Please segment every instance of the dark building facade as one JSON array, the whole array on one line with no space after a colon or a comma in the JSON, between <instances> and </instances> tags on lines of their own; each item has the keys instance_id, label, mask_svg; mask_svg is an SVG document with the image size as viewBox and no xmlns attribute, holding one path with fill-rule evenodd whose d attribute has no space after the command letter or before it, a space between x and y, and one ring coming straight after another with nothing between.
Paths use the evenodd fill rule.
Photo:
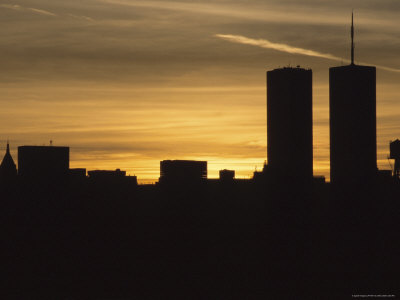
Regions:
<instances>
[{"instance_id":1,"label":"dark building facade","mask_svg":"<svg viewBox=\"0 0 400 300\"><path fill-rule=\"evenodd\" d=\"M329 103L330 111L330 176L332 184L355 183L360 183L374 180L377 174L376 126L376 68L369 66L360 66L353 64L346 66L336 67L330 68L329 72L330 94L330 99Z\"/></svg>"},{"instance_id":2,"label":"dark building facade","mask_svg":"<svg viewBox=\"0 0 400 300\"><path fill-rule=\"evenodd\" d=\"M267 71L267 147L268 169L274 177L290 179L302 181L311 181L313 174L313 143L312 120L312 70L300 68L294 68L289 67Z\"/></svg>"},{"instance_id":3,"label":"dark building facade","mask_svg":"<svg viewBox=\"0 0 400 300\"><path fill-rule=\"evenodd\" d=\"M201 161L179 160L165 160L160 162L160 183L175 183L179 184L184 183L198 183L205 182L207 178L207 161Z\"/></svg>"},{"instance_id":4,"label":"dark building facade","mask_svg":"<svg viewBox=\"0 0 400 300\"><path fill-rule=\"evenodd\" d=\"M394 159L395 161L393 171L393 177L398 178L396 179L400 178L400 140L398 139L394 140L396 141L391 141L390 144L390 159Z\"/></svg>"},{"instance_id":5,"label":"dark building facade","mask_svg":"<svg viewBox=\"0 0 400 300\"><path fill-rule=\"evenodd\" d=\"M72 178L86 178L86 169L84 168L72 168L74 169L69 169L69 177Z\"/></svg>"},{"instance_id":6,"label":"dark building facade","mask_svg":"<svg viewBox=\"0 0 400 300\"><path fill-rule=\"evenodd\" d=\"M51 180L49 181L64 179L68 177L69 171L69 147L43 146L20 146L18 149L18 176L22 178L28 178L31 180Z\"/></svg>"},{"instance_id":7,"label":"dark building facade","mask_svg":"<svg viewBox=\"0 0 400 300\"><path fill-rule=\"evenodd\" d=\"M219 177L221 181L233 181L235 178L235 172L234 170L230 170L224 169L219 171Z\"/></svg>"},{"instance_id":8,"label":"dark building facade","mask_svg":"<svg viewBox=\"0 0 400 300\"><path fill-rule=\"evenodd\" d=\"M89 178L98 179L108 178L112 178L125 177L126 175L126 171L122 171L119 169L115 169L117 170L96 170L88 171Z\"/></svg>"},{"instance_id":9,"label":"dark building facade","mask_svg":"<svg viewBox=\"0 0 400 300\"><path fill-rule=\"evenodd\" d=\"M118 169L114 170L96 170L88 171L89 180L96 183L108 185L119 184L134 186L138 185L137 184L137 177L135 176L126 176L126 171L120 170L121 169Z\"/></svg>"}]
</instances>

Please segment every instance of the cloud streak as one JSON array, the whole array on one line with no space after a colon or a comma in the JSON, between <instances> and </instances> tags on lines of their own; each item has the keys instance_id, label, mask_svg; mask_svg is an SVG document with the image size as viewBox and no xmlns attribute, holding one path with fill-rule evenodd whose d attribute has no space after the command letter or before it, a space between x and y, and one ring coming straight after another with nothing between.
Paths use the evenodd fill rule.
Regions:
<instances>
[{"instance_id":1,"label":"cloud streak","mask_svg":"<svg viewBox=\"0 0 400 300\"><path fill-rule=\"evenodd\" d=\"M350 62L348 59L344 59L340 57L335 56L331 54L318 52L313 50L296 47L291 46L286 44L272 42L265 39L254 39L238 35L222 34L216 34L215 36L224 40L236 43L255 46L267 49L272 49L278 51L292 54L296 54L327 59L335 61ZM376 67L383 70L400 73L400 69L398 69L382 66L377 65ZM360 63L369 65L368 63L364 63Z\"/></svg>"},{"instance_id":2,"label":"cloud streak","mask_svg":"<svg viewBox=\"0 0 400 300\"><path fill-rule=\"evenodd\" d=\"M330 54L321 53L316 51L291 46L286 44L276 43L271 42L265 39L253 39L238 35L220 34L216 34L215 36L222 39L232 42L242 44L250 45L268 49L271 49L283 52L294 54L298 54L315 57L323 58L338 61L343 61L343 59Z\"/></svg>"},{"instance_id":3,"label":"cloud streak","mask_svg":"<svg viewBox=\"0 0 400 300\"><path fill-rule=\"evenodd\" d=\"M19 6L21 5L9 4L0 4L0 7L14 10L19 11L29 11L37 14L49 16L53 16L53 17L57 16L57 15L49 11L41 9L27 7Z\"/></svg>"},{"instance_id":4,"label":"cloud streak","mask_svg":"<svg viewBox=\"0 0 400 300\"><path fill-rule=\"evenodd\" d=\"M71 13L58 15L57 14L47 10L29 7L27 7L15 4L0 4L0 8L4 8L13 10L21 12L29 12L42 15L45 16L57 17L58 16L66 16L74 19L86 21L91 22L96 21L92 18L87 16L81 15L69 14Z\"/></svg>"},{"instance_id":5,"label":"cloud streak","mask_svg":"<svg viewBox=\"0 0 400 300\"><path fill-rule=\"evenodd\" d=\"M43 15L52 16L57 16L57 15L51 12L45 10L33 8L26 8L29 10L35 13Z\"/></svg>"},{"instance_id":6,"label":"cloud streak","mask_svg":"<svg viewBox=\"0 0 400 300\"><path fill-rule=\"evenodd\" d=\"M81 15L68 14L68 16L75 19L80 20L91 22L92 22L96 21L92 18L87 16Z\"/></svg>"}]
</instances>

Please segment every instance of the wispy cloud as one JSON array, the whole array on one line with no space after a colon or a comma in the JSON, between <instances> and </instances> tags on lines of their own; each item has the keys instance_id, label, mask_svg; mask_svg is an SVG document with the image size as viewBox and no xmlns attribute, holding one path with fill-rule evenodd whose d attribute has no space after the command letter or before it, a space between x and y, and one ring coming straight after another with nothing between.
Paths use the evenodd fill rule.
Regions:
<instances>
[{"instance_id":1,"label":"wispy cloud","mask_svg":"<svg viewBox=\"0 0 400 300\"><path fill-rule=\"evenodd\" d=\"M300 24L327 25L338 25L349 24L349 10L347 7L327 10L326 5L319 1L319 5L314 5L310 6L306 4L292 2L290 6L277 3L280 1L266 1L262 2L254 1L246 1L246 5L240 5L240 2L230 1L215 1L211 2L193 1L182 1L132 0L97 0L100 2L120 6L139 8L148 8L154 10L165 10L196 14L202 14L262 22L271 23ZM374 13L365 13L361 16L357 18L357 23L367 27L380 27L397 29L397 14L386 14L385 17L378 17L375 11Z\"/></svg>"},{"instance_id":2,"label":"wispy cloud","mask_svg":"<svg viewBox=\"0 0 400 300\"><path fill-rule=\"evenodd\" d=\"M19 5L7 4L0 4L0 7L5 8L17 10L19 10L23 8Z\"/></svg>"},{"instance_id":3,"label":"wispy cloud","mask_svg":"<svg viewBox=\"0 0 400 300\"><path fill-rule=\"evenodd\" d=\"M19 5L7 4L0 4L1 9L2 8L5 8L15 10L20 10L24 9Z\"/></svg>"},{"instance_id":4,"label":"wispy cloud","mask_svg":"<svg viewBox=\"0 0 400 300\"><path fill-rule=\"evenodd\" d=\"M283 52L294 54L299 54L308 56L324 58L337 61L343 61L343 59L330 54L321 53L313 50L305 49L291 46L286 44L276 43L271 42L265 39L253 39L238 35L220 34L216 34L216 37L235 43L244 44L261 47L262 48L271 49Z\"/></svg>"},{"instance_id":5,"label":"wispy cloud","mask_svg":"<svg viewBox=\"0 0 400 300\"><path fill-rule=\"evenodd\" d=\"M335 16L325 16L323 18L316 14L311 17L297 12L284 11L278 6L274 6L270 5L266 6L249 5L245 8L242 6L228 2L224 3L204 3L200 1L181 1L133 0L98 0L109 4L129 7L154 9L159 10L165 10L182 12L186 13L203 14L218 16L251 20L256 21L277 22L281 23L283 21L293 23L317 23L336 24L340 23L340 19ZM342 17L342 24L345 19Z\"/></svg>"},{"instance_id":6,"label":"wispy cloud","mask_svg":"<svg viewBox=\"0 0 400 300\"><path fill-rule=\"evenodd\" d=\"M52 16L57 16L57 15L51 12L45 10L33 8L26 8L29 10L35 13L43 15Z\"/></svg>"},{"instance_id":7,"label":"wispy cloud","mask_svg":"<svg viewBox=\"0 0 400 300\"><path fill-rule=\"evenodd\" d=\"M92 18L87 16L81 15L68 14L68 16L75 19L80 20L91 22L96 21Z\"/></svg>"},{"instance_id":8,"label":"wispy cloud","mask_svg":"<svg viewBox=\"0 0 400 300\"><path fill-rule=\"evenodd\" d=\"M238 35L222 34L216 34L215 36L222 39L232 42L242 44L255 46L267 49L271 49L292 54L296 54L327 59L336 61L349 62L349 60L338 57L331 54L318 52L313 50L296 47L291 46L286 44L272 42L265 39L254 39ZM394 72L400 72L400 69L398 69L382 66L377 65L376 67L383 70ZM365 63L359 62L362 64L368 64L370 63Z\"/></svg>"},{"instance_id":9,"label":"wispy cloud","mask_svg":"<svg viewBox=\"0 0 400 300\"><path fill-rule=\"evenodd\" d=\"M20 5L12 4L0 4L0 8L4 8L22 12L29 12L46 16L56 17L60 15L57 14L47 10L29 7L25 7ZM79 20L90 22L94 22L94 19L90 17L82 15L68 14L62 14L59 16L66 16L74 19Z\"/></svg>"},{"instance_id":10,"label":"wispy cloud","mask_svg":"<svg viewBox=\"0 0 400 300\"><path fill-rule=\"evenodd\" d=\"M19 11L29 11L37 14L49 16L57 16L56 14L46 10L34 8L19 6L21 5L9 4L0 4L0 7Z\"/></svg>"}]
</instances>

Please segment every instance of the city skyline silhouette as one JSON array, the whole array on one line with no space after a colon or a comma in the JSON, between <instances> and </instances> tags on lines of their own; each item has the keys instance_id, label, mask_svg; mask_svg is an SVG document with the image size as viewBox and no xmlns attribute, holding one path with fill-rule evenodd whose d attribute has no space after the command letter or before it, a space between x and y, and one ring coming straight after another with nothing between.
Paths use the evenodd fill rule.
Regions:
<instances>
[{"instance_id":1,"label":"city skyline silhouette","mask_svg":"<svg viewBox=\"0 0 400 300\"><path fill-rule=\"evenodd\" d=\"M333 173L334 181L350 182L354 180L361 182L368 178L373 180L378 171L377 165L376 100L376 67L355 65L354 24L354 12L351 16L351 29L350 62L348 66L333 67L329 69L329 80L330 96L329 100L330 142L330 171L328 181ZM287 173L292 168L297 170L298 174L293 176L293 180L311 179L314 172L313 163L313 102L312 73L311 69L306 70L297 65L296 69L290 66L267 71L267 146L268 168L277 174ZM328 58L313 52L308 53L303 49L293 48L293 51L307 55ZM382 169L395 173L396 162L394 168L388 159L392 159L392 145L390 145L390 153L387 157L390 169ZM6 157L10 157L9 139L7 141ZM147 179L147 183L156 183L156 178ZM164 177L161 166L160 171L160 178ZM28 146L18 147L18 154L20 149ZM290 47L281 45L277 49L284 47ZM258 172L256 165L254 174ZM357 180L355 174L360 174ZM50 140L51 147L54 140ZM247 179L254 178L248 175ZM293 148L293 143L298 148ZM281 50L288 52L292 50Z\"/></svg>"},{"instance_id":2,"label":"city skyline silhouette","mask_svg":"<svg viewBox=\"0 0 400 300\"><path fill-rule=\"evenodd\" d=\"M198 13L192 3L179 7L167 4L157 9L142 6L132 7L121 4L101 4L93 12L73 3L65 8L37 1L37 8L55 14L41 14L28 9L32 6L22 1L19 8L2 6L1 11L11 26L3 26L2 63L4 74L0 134L2 150L8 137L13 145L48 145L51 139L55 145L71 146L71 162L75 168L102 169L121 168L143 180L155 181L159 176L159 161L167 159L195 159L209 161L209 177L217 178L219 169L235 169L237 178L250 178L255 169L261 170L266 156L265 111L265 71L290 65L313 69L314 173L329 178L329 118L328 105L329 67L341 65L338 61L229 42L214 35L219 34L241 35L253 39L265 39L272 42L334 55L344 59L343 66L350 57L350 8L342 3L328 9L314 1L312 5L298 4L296 14L285 10L290 4L274 2L270 4L254 3L242 10L242 17L228 4L203 3ZM366 62L370 65L397 68L397 50L391 40L395 39L396 7L381 5L382 9L375 13L373 1L354 5L356 25L356 63ZM397 116L398 73L377 69L377 144L378 166L381 170L390 168L387 158L389 141L397 138ZM182 28L170 15L179 14L190 26ZM229 26L221 24L220 15L227 19ZM171 22L167 27L163 26L163 17ZM198 26L207 19L210 27ZM235 1L235 7L241 7L241 1ZM248 25L238 27L238 21ZM132 19L125 11L135 15ZM254 19L246 17L254 14Z\"/></svg>"},{"instance_id":3,"label":"city skyline silhouette","mask_svg":"<svg viewBox=\"0 0 400 300\"><path fill-rule=\"evenodd\" d=\"M0 297L6 299L194 299L310 299L395 298L399 296L400 243L398 237L400 226L400 141L399 64L395 40L397 27L393 24L400 7L391 1L354 0L360 11L349 15L346 26L338 13L348 10L348 4L340 0L333 5L314 0L302 4L277 0L248 2L239 0L195 2L187 0L163 1L86 0L61 4L40 0L35 4L21 0L16 4L0 4L0 21L12 26L0 29L3 34L0 62L4 66L0 116L0 136L7 136L0 164L0 234L2 238Z\"/></svg>"}]
</instances>

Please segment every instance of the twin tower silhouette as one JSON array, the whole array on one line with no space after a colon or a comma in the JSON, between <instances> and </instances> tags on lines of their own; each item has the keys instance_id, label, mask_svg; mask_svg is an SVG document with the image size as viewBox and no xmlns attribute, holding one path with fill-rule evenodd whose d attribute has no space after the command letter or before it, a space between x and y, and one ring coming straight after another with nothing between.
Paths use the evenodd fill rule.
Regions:
<instances>
[{"instance_id":1,"label":"twin tower silhouette","mask_svg":"<svg viewBox=\"0 0 400 300\"><path fill-rule=\"evenodd\" d=\"M351 65L329 68L329 105L330 127L330 179L332 184L363 184L375 181L378 175L377 162L376 129L376 68L372 66L362 66L354 64L354 28L352 15L351 38ZM291 178L295 181L311 181L313 176L312 84L312 69L285 67L267 72L267 141L268 171L278 178Z\"/></svg>"}]
</instances>

